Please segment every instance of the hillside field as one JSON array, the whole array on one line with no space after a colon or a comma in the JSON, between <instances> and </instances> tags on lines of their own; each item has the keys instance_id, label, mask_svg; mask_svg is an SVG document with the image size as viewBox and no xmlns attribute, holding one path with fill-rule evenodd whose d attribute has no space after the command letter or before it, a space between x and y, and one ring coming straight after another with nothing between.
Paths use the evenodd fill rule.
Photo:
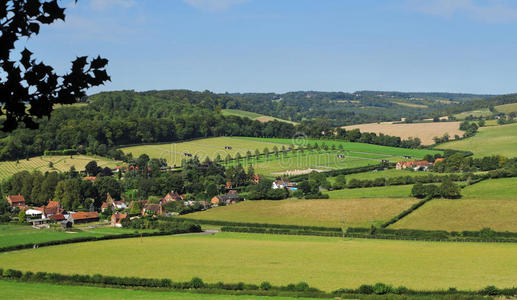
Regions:
<instances>
[{"instance_id":1,"label":"hillside field","mask_svg":"<svg viewBox=\"0 0 517 300\"><path fill-rule=\"evenodd\" d=\"M198 155L201 161L207 156L212 159L219 155L223 160L229 153L233 158L238 152L243 158L249 150L253 155L257 148L262 154L265 147L272 151L275 146L279 149L317 143L321 145L325 142L329 147L343 145L344 151L335 150L323 151L308 151L294 153L290 152L276 156L272 154L267 158L262 155L258 158L241 159L240 163L244 165L252 164L258 173L272 175L281 174L288 171L305 170L309 168L325 171L334 169L347 168L378 164L384 159L395 161L404 160L403 156L409 156L421 158L426 154L440 153L434 150L423 150L389 147L367 144L338 141L327 141L303 139L299 140L272 138L224 137L217 137L178 143L164 144L144 145L121 148L125 153L132 153L135 158L144 153L153 158L165 158L171 166L179 166L185 157L184 153L189 153L193 155ZM338 158L336 154L343 154L345 158ZM226 145L233 149L225 149ZM237 164L236 160L232 164Z\"/></svg>"},{"instance_id":2,"label":"hillside field","mask_svg":"<svg viewBox=\"0 0 517 300\"><path fill-rule=\"evenodd\" d=\"M234 109L222 109L222 114L226 116L231 115L241 117L245 117L262 122L267 122L275 120L282 122L293 124L297 124L298 123L294 122L274 117L260 114L252 112Z\"/></svg>"},{"instance_id":3,"label":"hillside field","mask_svg":"<svg viewBox=\"0 0 517 300\"><path fill-rule=\"evenodd\" d=\"M361 132L369 132L382 133L386 135L397 136L407 140L410 137L419 137L423 145L430 145L434 144L433 137L441 137L447 132L452 138L457 134L462 137L463 131L459 130L459 126L460 122L437 122L421 123L399 124L394 124L387 122L381 123L374 123L354 125L342 127L347 130L356 129L360 129Z\"/></svg>"},{"instance_id":4,"label":"hillside field","mask_svg":"<svg viewBox=\"0 0 517 300\"><path fill-rule=\"evenodd\" d=\"M517 231L517 182L517 178L506 178L500 179L487 180L477 184L464 188L462 192L463 198L450 200L444 199L438 199L432 200L412 213L390 227L391 228L402 228L457 231L468 230L479 230L488 227L497 231Z\"/></svg>"},{"instance_id":5,"label":"hillside field","mask_svg":"<svg viewBox=\"0 0 517 300\"><path fill-rule=\"evenodd\" d=\"M73 155L71 159L70 156L41 156L33 157L28 160L24 159L20 159L18 162L14 161L0 161L0 180L4 179L18 172L25 170L31 172L35 170L41 171L43 173L47 171L56 171L60 172L69 171L70 167L74 166L78 172L84 169L87 163L93 160L97 161L98 165L102 167L108 167L113 168L120 164L119 162L102 157L81 155ZM49 162L53 162L53 168L49 167Z\"/></svg>"},{"instance_id":6,"label":"hillside field","mask_svg":"<svg viewBox=\"0 0 517 300\"><path fill-rule=\"evenodd\" d=\"M498 154L510 157L517 157L517 123L505 125L484 127L480 128L478 133L474 136L466 139L446 143L439 146L440 149L451 149L467 151L471 151L474 153L474 157L480 157Z\"/></svg>"},{"instance_id":7,"label":"hillside field","mask_svg":"<svg viewBox=\"0 0 517 300\"><path fill-rule=\"evenodd\" d=\"M411 193L412 185L392 185L394 186L371 187L366 188L362 188L344 189L326 192L330 197L332 199L355 198L384 198L382 197L391 198L402 198L409 197Z\"/></svg>"},{"instance_id":8,"label":"hillside field","mask_svg":"<svg viewBox=\"0 0 517 300\"><path fill-rule=\"evenodd\" d=\"M507 104L495 106L495 109L499 112L505 113L507 114L513 112L517 112L517 103L509 103L511 104Z\"/></svg>"},{"instance_id":9,"label":"hillside field","mask_svg":"<svg viewBox=\"0 0 517 300\"><path fill-rule=\"evenodd\" d=\"M80 286L57 285L42 283L36 283L0 281L0 298L5 299L28 299L55 300L57 294L62 299L84 300L97 299L105 299L109 300L114 299L152 299L197 300L224 300L228 299L239 300L293 300L298 299L303 300L307 300L310 298L273 297L263 296L247 296L249 295L236 296L205 294L197 294L189 292L151 291L114 288L107 288Z\"/></svg>"},{"instance_id":10,"label":"hillside field","mask_svg":"<svg viewBox=\"0 0 517 300\"><path fill-rule=\"evenodd\" d=\"M276 200L246 201L231 205L213 208L209 210L186 215L186 217L195 219L229 221L234 222L243 222L298 225L309 226L340 227L344 217L346 226L359 227L369 227L374 224L386 221L414 204L416 200L408 198L390 199L379 195L378 198L327 199L301 200L296 199Z\"/></svg>"},{"instance_id":11,"label":"hillside field","mask_svg":"<svg viewBox=\"0 0 517 300\"><path fill-rule=\"evenodd\" d=\"M454 117L460 120L462 120L469 116L478 117L487 117L493 115L493 114L488 108L484 108L484 109L475 110L471 111L468 111L460 113L454 115Z\"/></svg>"},{"instance_id":12,"label":"hillside field","mask_svg":"<svg viewBox=\"0 0 517 300\"><path fill-rule=\"evenodd\" d=\"M461 289L479 289L489 285L504 287L514 286L517 279L517 244L450 243L329 238L323 237L225 233L220 233L213 235L183 235L114 240L72 244L3 253L0 257L1 267L23 270L67 273L115 275L120 276L140 276L158 278L169 278L176 281L188 281L195 275L212 284L219 281L234 282L259 283L266 280L276 285L304 281L310 285L327 291L345 287L355 288L361 285L383 282L397 286L402 285L416 289L446 289L450 287Z\"/></svg>"}]
</instances>

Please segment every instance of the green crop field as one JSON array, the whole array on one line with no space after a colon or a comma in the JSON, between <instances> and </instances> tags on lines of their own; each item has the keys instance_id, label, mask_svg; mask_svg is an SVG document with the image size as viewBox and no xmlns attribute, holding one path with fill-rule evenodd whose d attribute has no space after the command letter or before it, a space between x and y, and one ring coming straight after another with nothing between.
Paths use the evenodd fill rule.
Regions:
<instances>
[{"instance_id":1,"label":"green crop field","mask_svg":"<svg viewBox=\"0 0 517 300\"><path fill-rule=\"evenodd\" d=\"M513 112L517 112L517 103L509 103L511 104L507 104L495 106L495 109L499 112L505 113L507 114Z\"/></svg>"},{"instance_id":2,"label":"green crop field","mask_svg":"<svg viewBox=\"0 0 517 300\"><path fill-rule=\"evenodd\" d=\"M216 208L187 215L188 218L237 222L267 223L274 224L286 224L310 226L340 227L344 217L345 226L366 227L386 221L414 204L417 200L405 198L397 199L378 198L352 199L333 199L299 200L295 199L281 200L246 201L236 204Z\"/></svg>"},{"instance_id":3,"label":"green crop field","mask_svg":"<svg viewBox=\"0 0 517 300\"><path fill-rule=\"evenodd\" d=\"M282 119L251 112L241 110L233 109L222 109L222 114L226 116L231 115L241 117L245 117L263 122L266 122L276 120L282 122L294 124L298 123Z\"/></svg>"},{"instance_id":4,"label":"green crop field","mask_svg":"<svg viewBox=\"0 0 517 300\"><path fill-rule=\"evenodd\" d=\"M293 300L298 299L302 300L310 298L275 297L259 296L249 296L245 295L241 296L217 295L205 294L196 294L188 292L183 293L179 292L149 291L142 290L120 289L95 287L77 286L57 285L42 283L12 282L7 281L0 281L0 299L26 299L55 300L57 295L62 299L86 300L95 299L152 299L196 300L224 300L228 299L239 300Z\"/></svg>"},{"instance_id":5,"label":"green crop field","mask_svg":"<svg viewBox=\"0 0 517 300\"><path fill-rule=\"evenodd\" d=\"M493 115L493 114L488 108L484 108L484 109L475 110L471 111L468 111L457 114L454 115L455 118L461 120L465 119L465 118L470 116L477 117L485 117Z\"/></svg>"},{"instance_id":6,"label":"green crop field","mask_svg":"<svg viewBox=\"0 0 517 300\"><path fill-rule=\"evenodd\" d=\"M412 185L393 185L395 186L390 186L374 187L364 188L344 189L327 192L331 199L356 198L399 198L409 197L411 193Z\"/></svg>"},{"instance_id":7,"label":"green crop field","mask_svg":"<svg viewBox=\"0 0 517 300\"><path fill-rule=\"evenodd\" d=\"M479 129L479 132L474 136L463 140L446 143L439 146L442 149L451 149L468 151L472 151L475 157L480 157L498 154L510 157L517 157L517 124L508 124L508 125L484 127Z\"/></svg>"},{"instance_id":8,"label":"green crop field","mask_svg":"<svg viewBox=\"0 0 517 300\"><path fill-rule=\"evenodd\" d=\"M22 244L37 243L58 240L64 240L73 238L94 236L98 237L101 236L134 232L134 230L106 227L95 228L89 229L91 228L78 227L69 233L56 229L51 228L49 229L35 229L29 226L17 225L0 225L0 247L10 246Z\"/></svg>"},{"instance_id":9,"label":"green crop field","mask_svg":"<svg viewBox=\"0 0 517 300\"><path fill-rule=\"evenodd\" d=\"M43 172L50 171L57 171L61 172L70 170L71 165L75 167L77 171L84 170L85 165L92 160L97 161L98 165L102 167L115 167L120 163L103 157L80 155L73 155L71 159L70 156L41 156L33 157L28 160L24 159L20 159L18 162L14 161L4 161L0 162L0 180L4 179L14 174L14 173L26 170L30 172L36 170ZM48 166L51 161L54 167Z\"/></svg>"},{"instance_id":10,"label":"green crop field","mask_svg":"<svg viewBox=\"0 0 517 300\"><path fill-rule=\"evenodd\" d=\"M362 284L371 284L383 282L397 286L402 285L416 289L445 289L452 287L463 289L479 289L489 285L496 285L500 287L513 287L517 279L517 244L473 243L450 243L329 238L322 237L224 233L212 235L190 235L155 237L81 243L10 252L0 254L0 267L13 269L50 272L149 277L156 278L169 278L176 281L188 281L195 275L212 284L219 281L234 282L259 283L266 280L276 285L305 281L310 285L325 290L332 290L344 287L355 288Z\"/></svg>"},{"instance_id":11,"label":"green crop field","mask_svg":"<svg viewBox=\"0 0 517 300\"><path fill-rule=\"evenodd\" d=\"M501 231L517 231L517 182L517 178L505 178L488 180L482 182L465 188L462 191L463 198L454 200L436 199L431 201L398 222L391 226L391 228L402 228L457 231L466 230L478 230L488 227L494 230Z\"/></svg>"}]
</instances>

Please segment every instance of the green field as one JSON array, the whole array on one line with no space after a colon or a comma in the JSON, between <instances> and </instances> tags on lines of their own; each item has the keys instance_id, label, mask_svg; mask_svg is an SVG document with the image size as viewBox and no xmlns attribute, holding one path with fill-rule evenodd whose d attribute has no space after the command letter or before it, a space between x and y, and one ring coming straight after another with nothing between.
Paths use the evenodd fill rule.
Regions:
<instances>
[{"instance_id":1,"label":"green field","mask_svg":"<svg viewBox=\"0 0 517 300\"><path fill-rule=\"evenodd\" d=\"M300 200L294 199L282 200L246 201L232 205L213 208L209 210L186 215L188 218L237 222L267 223L274 224L286 224L310 226L340 227L344 219L346 226L361 227L366 227L386 221L414 204L417 200L405 198L397 199L382 198L349 199L332 199Z\"/></svg>"},{"instance_id":2,"label":"green field","mask_svg":"<svg viewBox=\"0 0 517 300\"><path fill-rule=\"evenodd\" d=\"M382 197L391 198L402 198L409 197L411 193L412 185L393 185L395 186L390 186L374 187L364 188L344 189L327 192L331 199L356 198L384 198Z\"/></svg>"},{"instance_id":3,"label":"green field","mask_svg":"<svg viewBox=\"0 0 517 300\"><path fill-rule=\"evenodd\" d=\"M267 158L263 156L257 158L243 159L239 162L244 165L253 164L256 171L261 174L277 175L289 172L299 172L310 168L323 171L335 169L350 168L378 164L384 159L395 161L404 160L403 156L409 156L421 158L426 154L434 154L440 151L397 148L366 144L334 141L326 141L327 145L343 145L344 151L335 150L319 151L290 152L276 156L272 154ZM213 159L218 155L223 159L229 154L233 157L239 152L243 158L248 150L254 155L256 148L262 153L266 147L272 152L275 145L279 150L284 146L285 148L318 142L321 146L322 141L314 140L302 140L300 145L298 140L287 139L232 137L216 137L179 143L144 145L121 148L125 153L132 153L135 158L144 153L153 158L165 158L170 165L180 165L185 153L199 156L202 161L207 156ZM345 158L338 158L337 154L343 154ZM229 150L224 148L227 146L233 147Z\"/></svg>"},{"instance_id":4,"label":"green field","mask_svg":"<svg viewBox=\"0 0 517 300\"><path fill-rule=\"evenodd\" d=\"M234 116L250 118L251 119L258 120L262 122L266 122L276 120L282 122L293 124L297 124L298 123L294 122L274 117L260 114L252 112L234 109L222 109L222 114L226 116L230 115Z\"/></svg>"},{"instance_id":5,"label":"green field","mask_svg":"<svg viewBox=\"0 0 517 300\"><path fill-rule=\"evenodd\" d=\"M38 243L57 240L63 240L80 237L88 237L93 236L98 237L108 235L134 232L134 230L107 227L93 228L91 229L79 226L69 233L56 229L51 228L49 229L35 229L30 226L22 225L0 225L0 247L17 245L21 244Z\"/></svg>"},{"instance_id":6,"label":"green field","mask_svg":"<svg viewBox=\"0 0 517 300\"><path fill-rule=\"evenodd\" d=\"M196 294L188 292L183 293L179 292L147 291L142 290L120 289L79 286L56 285L41 283L13 282L5 281L0 281L0 299L28 299L55 300L57 296L61 299L87 300L94 299L160 299L195 300L207 300L211 299L220 300L230 299L237 300L292 300L299 299L303 300L308 298L274 297L260 296L236 296L222 295Z\"/></svg>"},{"instance_id":7,"label":"green field","mask_svg":"<svg viewBox=\"0 0 517 300\"><path fill-rule=\"evenodd\" d=\"M473 243L451 243L328 238L321 237L223 233L212 235L182 235L81 243L3 253L0 257L0 267L12 269L66 273L97 274L120 276L142 276L158 278L169 278L175 281L187 281L196 275L208 283L231 282L259 283L266 280L276 285L305 281L310 285L325 290L332 290L344 287L355 288L362 284L371 284L383 282L397 286L402 285L416 289L446 289L450 287L461 289L479 289L489 285L512 288L517 280L517 244Z\"/></svg>"},{"instance_id":8,"label":"green field","mask_svg":"<svg viewBox=\"0 0 517 300\"><path fill-rule=\"evenodd\" d=\"M36 170L43 172L50 171L57 171L61 172L68 171L72 165L75 167L77 171L84 170L85 165L92 160L97 161L98 165L102 167L109 167L114 168L120 163L103 157L80 155L73 155L71 159L70 156L41 156L33 157L28 160L24 159L20 159L18 162L14 161L4 161L0 162L0 180L4 179L14 174L14 173L26 170L30 172ZM53 168L49 167L49 162L53 162Z\"/></svg>"},{"instance_id":9,"label":"green field","mask_svg":"<svg viewBox=\"0 0 517 300\"><path fill-rule=\"evenodd\" d=\"M493 114L488 108L484 108L484 109L475 110L471 111L468 111L457 114L454 115L455 118L461 120L465 119L465 118L470 116L477 117L485 117L493 115Z\"/></svg>"},{"instance_id":10,"label":"green field","mask_svg":"<svg viewBox=\"0 0 517 300\"><path fill-rule=\"evenodd\" d=\"M478 133L474 136L466 139L446 143L439 146L440 149L451 149L468 151L472 151L475 157L480 157L498 154L510 157L517 157L517 124L509 124L507 125L484 127L480 128Z\"/></svg>"},{"instance_id":11,"label":"green field","mask_svg":"<svg viewBox=\"0 0 517 300\"><path fill-rule=\"evenodd\" d=\"M419 176L426 175L426 173L419 172L415 172L411 170L405 170L387 169L389 170L373 171L352 174L344 176L348 182L352 179L365 180L373 180L377 178L392 178L404 176ZM330 177L327 179L333 183L337 177Z\"/></svg>"},{"instance_id":12,"label":"green field","mask_svg":"<svg viewBox=\"0 0 517 300\"><path fill-rule=\"evenodd\" d=\"M507 114L513 112L517 112L517 103L509 103L511 104L507 104L495 106L495 109L499 112L501 112Z\"/></svg>"},{"instance_id":13,"label":"green field","mask_svg":"<svg viewBox=\"0 0 517 300\"><path fill-rule=\"evenodd\" d=\"M463 198L454 200L436 199L431 201L393 225L389 228L403 228L437 230L459 231L466 230L478 230L488 227L494 230L501 231L517 231L517 182L517 178L506 178L502 179L487 180L477 184L464 188L462 191Z\"/></svg>"}]
</instances>

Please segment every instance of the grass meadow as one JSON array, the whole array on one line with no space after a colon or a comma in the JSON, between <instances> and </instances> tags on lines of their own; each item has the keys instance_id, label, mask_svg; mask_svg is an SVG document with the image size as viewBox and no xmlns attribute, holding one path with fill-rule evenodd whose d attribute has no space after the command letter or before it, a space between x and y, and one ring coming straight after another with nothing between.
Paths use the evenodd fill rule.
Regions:
<instances>
[{"instance_id":1,"label":"grass meadow","mask_svg":"<svg viewBox=\"0 0 517 300\"><path fill-rule=\"evenodd\" d=\"M463 198L451 200L445 199L436 199L431 201L393 225L389 228L403 228L456 231L469 230L479 230L489 226L492 230L503 231L517 231L517 182L517 178L490 179L462 189Z\"/></svg>"},{"instance_id":2,"label":"grass meadow","mask_svg":"<svg viewBox=\"0 0 517 300\"><path fill-rule=\"evenodd\" d=\"M260 296L250 296L246 295L240 296L218 295L206 294L198 294L187 292L182 293L178 292L152 291L95 287L79 286L55 285L51 284L4 281L0 281L0 299L28 299L55 300L57 295L62 299L72 299L76 300L105 299L139 299L151 299L198 300L224 300L228 299L239 300L293 300L298 299L303 300L308 298L274 297Z\"/></svg>"},{"instance_id":3,"label":"grass meadow","mask_svg":"<svg viewBox=\"0 0 517 300\"><path fill-rule=\"evenodd\" d=\"M186 215L189 218L208 220L216 220L236 222L245 222L279 224L290 224L308 226L341 227L344 218L345 226L360 227L369 227L373 224L383 223L411 206L416 200L408 198L392 199L380 198L350 199L328 199L300 200L296 199L278 200L246 201L232 205L214 208L209 210Z\"/></svg>"},{"instance_id":4,"label":"grass meadow","mask_svg":"<svg viewBox=\"0 0 517 300\"><path fill-rule=\"evenodd\" d=\"M358 198L401 198L410 197L412 185L395 185L393 186L372 187L364 188L344 189L332 191L327 192L331 199Z\"/></svg>"},{"instance_id":5,"label":"grass meadow","mask_svg":"<svg viewBox=\"0 0 517 300\"><path fill-rule=\"evenodd\" d=\"M63 240L80 237L96 236L96 237L114 234L118 234L134 232L134 230L116 228L106 227L94 228L90 229L83 227L78 227L68 233L60 230L51 228L49 229L35 229L30 226L24 225L0 225L0 247L17 245L21 244L38 243L57 240Z\"/></svg>"},{"instance_id":6,"label":"grass meadow","mask_svg":"<svg viewBox=\"0 0 517 300\"><path fill-rule=\"evenodd\" d=\"M480 157L498 154L510 157L517 157L517 124L509 124L507 125L484 127L480 128L478 133L474 136L466 139L446 143L439 146L440 149L453 149L458 150L471 151L474 153L474 157Z\"/></svg>"},{"instance_id":7,"label":"grass meadow","mask_svg":"<svg viewBox=\"0 0 517 300\"><path fill-rule=\"evenodd\" d=\"M507 114L513 112L517 112L517 103L509 103L511 104L507 104L495 106L495 109L499 112L505 113Z\"/></svg>"},{"instance_id":8,"label":"grass meadow","mask_svg":"<svg viewBox=\"0 0 517 300\"><path fill-rule=\"evenodd\" d=\"M64 273L97 274L121 276L141 276L159 278L169 278L175 281L189 281L194 275L202 278L205 282L214 283L218 281L256 283L268 281L276 285L306 281L309 285L325 290L332 290L344 287L355 288L362 284L371 284L383 282L397 286L402 285L416 289L446 289L450 287L461 289L479 289L489 285L504 287L514 286L517 279L517 244L473 243L451 243L330 238L320 237L225 233L212 235L182 235L81 243L3 253L0 257L0 264L3 268Z\"/></svg>"},{"instance_id":9,"label":"grass meadow","mask_svg":"<svg viewBox=\"0 0 517 300\"><path fill-rule=\"evenodd\" d=\"M20 159L19 161L4 161L0 162L0 180L7 178L17 172L23 171L25 170L31 172L37 170L43 173L47 171L56 171L61 172L68 171L72 165L75 167L77 171L83 170L87 163L93 160L97 161L98 165L102 167L115 167L120 163L103 157L80 155L73 155L71 159L70 156L41 156L33 157L28 160L24 159ZM49 167L49 163L53 163L53 167Z\"/></svg>"},{"instance_id":10,"label":"grass meadow","mask_svg":"<svg viewBox=\"0 0 517 300\"><path fill-rule=\"evenodd\" d=\"M477 110L462 112L454 115L454 116L456 119L463 120L467 117L471 116L476 117L487 117L493 115L493 114L488 108L485 108Z\"/></svg>"}]
</instances>

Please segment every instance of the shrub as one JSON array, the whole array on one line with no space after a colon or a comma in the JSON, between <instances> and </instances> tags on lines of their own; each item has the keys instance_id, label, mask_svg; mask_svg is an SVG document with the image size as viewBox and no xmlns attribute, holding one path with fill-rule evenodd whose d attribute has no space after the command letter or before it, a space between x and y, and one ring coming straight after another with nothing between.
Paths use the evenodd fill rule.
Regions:
<instances>
[{"instance_id":1,"label":"shrub","mask_svg":"<svg viewBox=\"0 0 517 300\"><path fill-rule=\"evenodd\" d=\"M197 277L194 277L190 282L190 287L196 289L203 288L205 285L201 278Z\"/></svg>"},{"instance_id":2,"label":"shrub","mask_svg":"<svg viewBox=\"0 0 517 300\"><path fill-rule=\"evenodd\" d=\"M359 293L364 294L372 294L374 293L374 289L373 286L369 285L361 285L358 289Z\"/></svg>"},{"instance_id":3,"label":"shrub","mask_svg":"<svg viewBox=\"0 0 517 300\"><path fill-rule=\"evenodd\" d=\"M260 289L262 290L266 290L266 291L271 289L272 287L272 286L269 282L265 281L260 284Z\"/></svg>"},{"instance_id":4,"label":"shrub","mask_svg":"<svg viewBox=\"0 0 517 300\"><path fill-rule=\"evenodd\" d=\"M479 294L484 295L493 296L498 295L500 292L500 290L494 286L488 286L479 292L481 293Z\"/></svg>"},{"instance_id":5,"label":"shrub","mask_svg":"<svg viewBox=\"0 0 517 300\"><path fill-rule=\"evenodd\" d=\"M373 292L376 294L380 295L389 293L392 291L392 287L383 283L376 283L373 287Z\"/></svg>"},{"instance_id":6,"label":"shrub","mask_svg":"<svg viewBox=\"0 0 517 300\"><path fill-rule=\"evenodd\" d=\"M296 283L295 290L298 291L307 291L309 289L309 285L305 282L301 282L297 284Z\"/></svg>"}]
</instances>

